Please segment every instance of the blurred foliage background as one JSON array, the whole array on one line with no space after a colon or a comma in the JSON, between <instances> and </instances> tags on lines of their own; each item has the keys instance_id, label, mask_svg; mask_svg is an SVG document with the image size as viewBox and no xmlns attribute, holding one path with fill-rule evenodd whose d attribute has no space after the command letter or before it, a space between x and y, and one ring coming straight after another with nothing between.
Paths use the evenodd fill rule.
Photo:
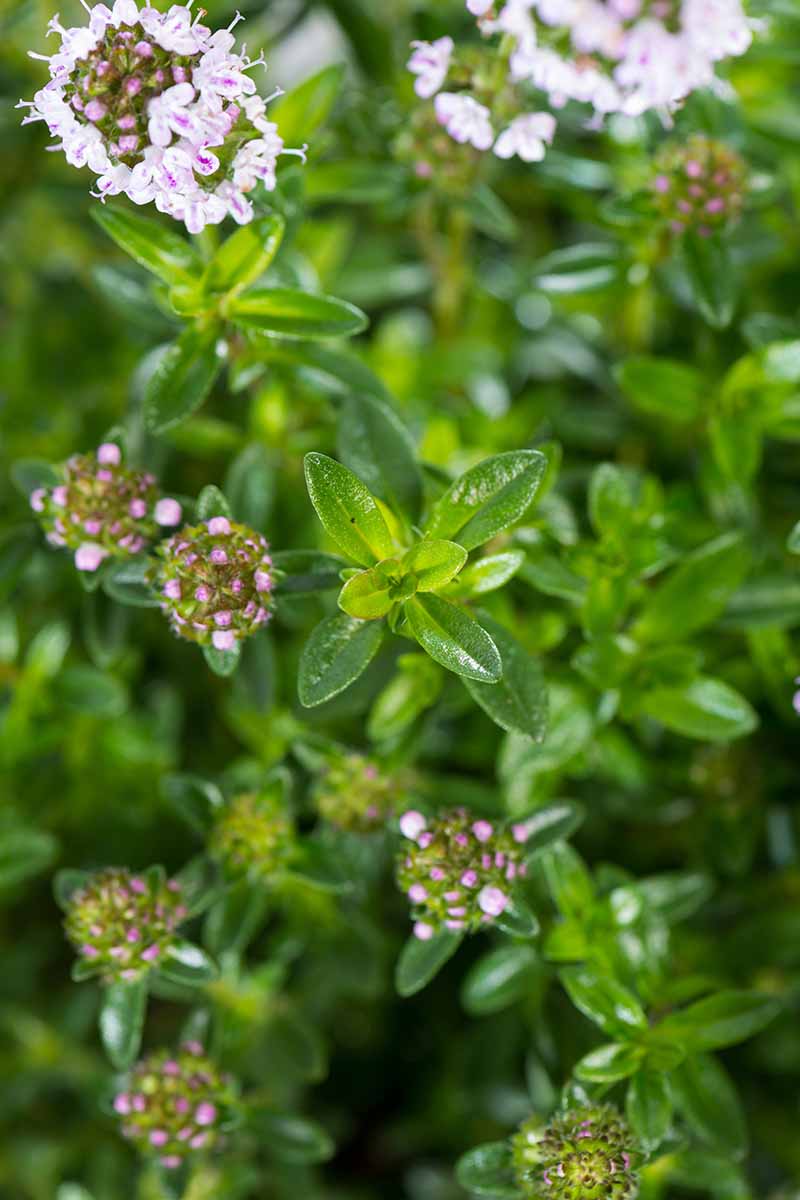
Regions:
<instances>
[{"instance_id":1,"label":"blurred foliage background","mask_svg":"<svg viewBox=\"0 0 800 1200\"><path fill-rule=\"evenodd\" d=\"M258 361L220 381L201 411L156 441L138 417L149 354L176 333L179 320L90 218L89 177L48 152L42 126L20 127L14 104L40 86L44 75L27 50L42 50L52 4L5 0L0 15L0 282L0 506L0 934L4 950L0 991L0 1195L5 1200L111 1200L160 1195L101 1109L109 1073L96 1037L97 987L70 983L70 957L50 887L56 868L163 862L172 871L202 847L170 803L164 780L176 771L234 783L289 759L301 828L314 825L309 772L290 753L309 730L416 768L435 800L517 811L559 794L584 802L589 814L574 843L606 888L628 879L679 869L703 874L709 897L673 934L669 972L779 995L783 1015L754 1040L722 1055L750 1125L751 1151L731 1177L714 1164L738 1157L707 1129L705 1167L675 1153L647 1170L646 1196L789 1197L800 1183L798 1138L800 928L794 679L799 673L800 576L785 541L799 516L800 358L797 281L800 180L800 9L790 0L760 6L769 28L729 74L735 95L691 97L668 132L655 121L614 119L598 134L567 111L554 149L540 166L462 160L463 178L425 181L414 172L417 109L405 63L411 38L437 36L466 23L458 0L308 0L243 5L249 50L265 49L270 81L290 88L330 63L346 63L345 80L327 122L312 134L308 169L283 168L278 197L293 234L275 269L277 280L332 293L364 308L371 326L351 347L391 394L427 465L454 474L493 452L558 442L563 457L556 487L508 541L526 557L512 584L486 606L542 661L551 691L551 734L535 754L498 729L452 678L396 738L380 738L368 712L396 671L397 644L384 651L350 691L306 713L296 701L297 661L310 629L333 602L311 597L282 603L272 635L254 639L232 681L212 676L194 647L172 639L158 611L117 606L102 592L85 592L68 556L45 547L20 485L20 460L61 461L123 425L136 457L158 473L169 494L194 497L209 482L234 492L247 464L260 464L250 517L279 550L326 545L303 486L302 454L337 451L337 416L346 386L316 361ZM544 1111L596 1034L553 982L553 969L537 954L523 985L487 1008L468 989L470 967L488 947L474 938L423 993L403 1002L394 995L391 970L408 928L406 906L393 887L386 838L351 844L359 888L346 898L300 888L278 894L244 964L208 989L225 1031L226 1064L248 1087L315 1117L337 1141L337 1155L323 1167L269 1164L258 1145L209 1170L191 1198L290 1195L456 1200L452 1161L472 1144L503 1136L535 1106ZM744 157L755 181L743 220L726 235L711 322L680 250L621 212L664 141L698 131L722 139ZM725 533L747 544L747 565L680 641L692 660L658 665L658 639L645 646L630 690L609 681L619 662L587 660L645 601L651 577ZM747 705L730 715L668 718L645 696L692 679L700 664ZM615 463L631 487L609 525L587 519L587 490L597 463ZM147 1045L177 1038L187 1009L163 996L149 1006ZM621 572L630 592L587 618L584 591ZM233 6L209 0L209 24L227 25ZM683 364L688 374L664 379L653 359ZM65 24L82 16L71 0Z\"/></svg>"}]
</instances>

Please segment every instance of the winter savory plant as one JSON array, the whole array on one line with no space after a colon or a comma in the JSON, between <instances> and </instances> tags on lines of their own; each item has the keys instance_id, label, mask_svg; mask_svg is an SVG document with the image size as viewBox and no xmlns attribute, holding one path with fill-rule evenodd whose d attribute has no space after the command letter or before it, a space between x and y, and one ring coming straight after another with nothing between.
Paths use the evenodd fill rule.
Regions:
<instances>
[{"instance_id":1,"label":"winter savory plant","mask_svg":"<svg viewBox=\"0 0 800 1200\"><path fill-rule=\"evenodd\" d=\"M0 533L0 906L7 971L0 997L0 1052L9 1081L0 1108L11 1135L0 1153L0 1195L15 1200L378 1200L636 1200L795 1200L800 1163L793 1125L800 1068L796 760L798 693L800 357L796 294L799 105L793 72L800 17L793 4L734 0L293 0L246 10L255 53L241 41L243 15L226 4L81 3L64 14L12 4L2 74L21 95L22 127L0 126L9 197L2 214L10 318L3 341L2 462L11 487Z\"/></svg>"}]
</instances>

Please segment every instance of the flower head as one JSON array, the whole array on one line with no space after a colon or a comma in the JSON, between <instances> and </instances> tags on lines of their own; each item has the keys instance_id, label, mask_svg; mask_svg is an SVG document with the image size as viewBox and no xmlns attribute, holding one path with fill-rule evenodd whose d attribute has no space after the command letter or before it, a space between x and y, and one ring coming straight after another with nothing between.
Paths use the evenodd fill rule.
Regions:
<instances>
[{"instance_id":1,"label":"flower head","mask_svg":"<svg viewBox=\"0 0 800 1200\"><path fill-rule=\"evenodd\" d=\"M513 883L527 873L520 841L488 820L477 818L459 807L439 815L431 823L421 814L412 809L402 815L399 823L401 832L413 845L401 849L398 864L398 885L411 901L417 937L426 940L442 929L471 933L487 926L511 904Z\"/></svg>"},{"instance_id":2,"label":"flower head","mask_svg":"<svg viewBox=\"0 0 800 1200\"><path fill-rule=\"evenodd\" d=\"M203 1053L200 1043L187 1042L176 1052L161 1049L142 1060L132 1069L125 1088L115 1095L113 1106L121 1121L121 1134L133 1143L142 1154L156 1158L166 1168L179 1168L192 1153L209 1151L219 1146L221 1123L235 1100L232 1084Z\"/></svg>"},{"instance_id":3,"label":"flower head","mask_svg":"<svg viewBox=\"0 0 800 1200\"><path fill-rule=\"evenodd\" d=\"M219 812L209 838L209 853L218 860L234 875L249 874L266 881L287 865L294 853L295 835L293 821L279 792L242 793L234 797Z\"/></svg>"},{"instance_id":4,"label":"flower head","mask_svg":"<svg viewBox=\"0 0 800 1200\"><path fill-rule=\"evenodd\" d=\"M161 526L174 524L180 520L181 508L176 500L160 499L155 477L148 473L129 470L122 466L120 449L115 443L104 443L94 453L73 456L58 469L59 483L51 488L37 488L30 496L31 507L37 513L50 544L73 549L76 568L83 571L94 571L109 557L124 558L139 553L158 537Z\"/></svg>"},{"instance_id":5,"label":"flower head","mask_svg":"<svg viewBox=\"0 0 800 1200\"><path fill-rule=\"evenodd\" d=\"M150 570L149 580L174 631L179 636L221 650L229 650L266 624L271 615L272 563L267 542L262 535L225 517L215 517L204 523L185 527L158 546L157 553L160 561Z\"/></svg>"},{"instance_id":6,"label":"flower head","mask_svg":"<svg viewBox=\"0 0 800 1200\"><path fill-rule=\"evenodd\" d=\"M724 144L696 133L682 143L669 143L656 160L651 186L654 205L673 233L678 234L692 231L706 236L735 222L742 211L746 181L746 166L740 156Z\"/></svg>"},{"instance_id":7,"label":"flower head","mask_svg":"<svg viewBox=\"0 0 800 1200\"><path fill-rule=\"evenodd\" d=\"M383 827L406 789L408 781L396 773L388 773L375 761L356 753L340 753L328 764L314 790L314 797L319 814L333 826L356 832L369 832Z\"/></svg>"},{"instance_id":8,"label":"flower head","mask_svg":"<svg viewBox=\"0 0 800 1200\"><path fill-rule=\"evenodd\" d=\"M173 5L165 14L147 5L140 10L134 0L116 0L112 9L101 3L90 8L87 26L64 28L55 16L48 29L60 37L60 46L51 56L33 55L48 62L51 79L27 105L26 122L44 120L71 165L88 166L97 174L97 197L126 193L137 205L153 201L158 209L184 222L194 234L230 214L238 223L248 223L254 213L247 195L260 179L268 190L274 189L278 155L304 152L286 150L276 125L266 119L266 106L248 72L263 60L252 61L234 51L233 26L213 33L186 5Z\"/></svg>"},{"instance_id":9,"label":"flower head","mask_svg":"<svg viewBox=\"0 0 800 1200\"><path fill-rule=\"evenodd\" d=\"M422 98L429 98L439 91L447 75L454 46L453 39L449 37L442 37L432 43L420 41L412 42L413 52L407 63L408 69L417 76L414 86L415 93Z\"/></svg>"},{"instance_id":10,"label":"flower head","mask_svg":"<svg viewBox=\"0 0 800 1200\"><path fill-rule=\"evenodd\" d=\"M85 970L102 976L105 982L135 980L157 966L176 939L177 928L188 915L177 880L166 880L161 868L153 868L140 875L123 868L107 868L94 874L70 896L65 923L66 935L75 947Z\"/></svg>"},{"instance_id":11,"label":"flower head","mask_svg":"<svg viewBox=\"0 0 800 1200\"><path fill-rule=\"evenodd\" d=\"M573 1110L555 1117L546 1127L535 1117L521 1125L512 1142L514 1166L518 1184L525 1195L536 1200L632 1200L638 1193L638 1180L633 1165L637 1152L633 1137L626 1123L611 1105L598 1105Z\"/></svg>"}]
</instances>

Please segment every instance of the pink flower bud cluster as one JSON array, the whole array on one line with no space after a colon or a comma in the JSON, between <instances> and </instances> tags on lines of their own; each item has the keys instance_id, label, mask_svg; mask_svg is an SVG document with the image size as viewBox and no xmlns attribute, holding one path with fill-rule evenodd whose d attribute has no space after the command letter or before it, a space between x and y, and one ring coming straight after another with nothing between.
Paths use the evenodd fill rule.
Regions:
<instances>
[{"instance_id":1,"label":"pink flower bud cluster","mask_svg":"<svg viewBox=\"0 0 800 1200\"><path fill-rule=\"evenodd\" d=\"M282 870L292 859L295 849L295 831L291 815L281 797L274 791L242 793L233 797L219 812L209 837L208 848L210 855L221 863L233 875L246 875L266 881Z\"/></svg>"},{"instance_id":2,"label":"pink flower bud cluster","mask_svg":"<svg viewBox=\"0 0 800 1200\"><path fill-rule=\"evenodd\" d=\"M340 753L329 762L314 789L314 799L321 817L332 825L351 832L366 833L382 828L407 790L410 780L404 779L400 774L386 772L374 761L358 753Z\"/></svg>"},{"instance_id":3,"label":"pink flower bud cluster","mask_svg":"<svg viewBox=\"0 0 800 1200\"><path fill-rule=\"evenodd\" d=\"M238 223L249 223L254 213L247 195L260 181L272 191L279 154L305 152L286 150L276 125L266 119L266 104L281 92L262 100L247 72L263 60L252 61L234 51L233 25L214 33L201 23L203 9L193 18L189 5L173 5L165 14L147 4L139 10L136 0L116 0L111 9L102 3L87 8L89 19L87 26L64 28L55 16L48 29L60 37L60 48L51 56L32 55L48 63L51 79L35 96L24 123L43 119L72 166L89 166L98 176L96 194L100 199L122 192L137 204L154 203L158 209L183 222L193 234L231 214Z\"/></svg>"},{"instance_id":4,"label":"pink flower bud cluster","mask_svg":"<svg viewBox=\"0 0 800 1200\"><path fill-rule=\"evenodd\" d=\"M473 46L457 47L449 36L430 42L414 42L408 68L415 76L415 90L422 99L433 98L437 119L455 140L506 159L515 155L527 162L540 161L555 133L555 113L573 100L591 107L595 125L614 112L637 116L649 110L671 111L695 89L717 86L716 67L722 60L745 53L753 37L741 0L466 0L466 7L476 19L481 36L492 40L482 63L475 64ZM535 98L545 94L549 111L529 111Z\"/></svg>"},{"instance_id":5,"label":"pink flower bud cluster","mask_svg":"<svg viewBox=\"0 0 800 1200\"><path fill-rule=\"evenodd\" d=\"M237 643L256 632L269 621L273 582L269 546L263 535L219 515L199 525L185 527L159 545L156 552L160 560L150 571L149 580L174 631L180 637L224 651L233 649Z\"/></svg>"},{"instance_id":6,"label":"pink flower bud cluster","mask_svg":"<svg viewBox=\"0 0 800 1200\"><path fill-rule=\"evenodd\" d=\"M424 815L414 810L406 811L400 818L400 831L413 845L401 850L398 861L397 883L411 903L415 922L413 932L418 939L427 940L444 929L456 932L472 933L488 926L510 906L515 881L525 876L527 870L523 858L523 846L528 835L524 825L514 826L510 832L483 818L477 818L465 809L458 808L441 814L429 822Z\"/></svg>"},{"instance_id":7,"label":"pink flower bud cluster","mask_svg":"<svg viewBox=\"0 0 800 1200\"><path fill-rule=\"evenodd\" d=\"M94 874L71 895L65 923L67 937L77 950L85 974L99 974L105 982L135 980L160 964L168 948L176 941L176 930L189 914L181 898L181 889L177 880L166 880L161 868L153 868L140 875L123 868L107 868Z\"/></svg>"},{"instance_id":8,"label":"pink flower bud cluster","mask_svg":"<svg viewBox=\"0 0 800 1200\"><path fill-rule=\"evenodd\" d=\"M626 1200L634 1200L638 1193L638 1178L633 1164L638 1153L633 1136L626 1122L611 1105L596 1105L574 1109L556 1116L545 1126L537 1116L525 1122L512 1139L512 1151L516 1179L522 1194L534 1200Z\"/></svg>"},{"instance_id":9,"label":"pink flower bud cluster","mask_svg":"<svg viewBox=\"0 0 800 1200\"><path fill-rule=\"evenodd\" d=\"M161 1049L140 1061L132 1070L126 1088L115 1095L113 1106L121 1121L121 1132L142 1154L156 1158L166 1169L177 1169L192 1153L207 1152L219 1146L221 1138L220 1126L235 1099L231 1082L205 1055L199 1042L188 1041L176 1053Z\"/></svg>"},{"instance_id":10,"label":"pink flower bud cluster","mask_svg":"<svg viewBox=\"0 0 800 1200\"><path fill-rule=\"evenodd\" d=\"M159 497L155 477L148 473L128 470L121 465L121 451L115 443L104 443L92 454L72 456L60 469L60 482L52 488L37 488L31 493L30 503L46 532L47 540L54 546L72 548L76 567L83 571L94 571L109 557L123 558L142 552L159 534L159 526L175 526L181 519L181 506L175 499Z\"/></svg>"},{"instance_id":11,"label":"pink flower bud cluster","mask_svg":"<svg viewBox=\"0 0 800 1200\"><path fill-rule=\"evenodd\" d=\"M656 160L651 189L656 209L665 220L671 232L677 235L692 231L706 237L734 222L742 212L746 182L746 167L740 156L721 142L696 134L683 143L667 145Z\"/></svg>"}]
</instances>

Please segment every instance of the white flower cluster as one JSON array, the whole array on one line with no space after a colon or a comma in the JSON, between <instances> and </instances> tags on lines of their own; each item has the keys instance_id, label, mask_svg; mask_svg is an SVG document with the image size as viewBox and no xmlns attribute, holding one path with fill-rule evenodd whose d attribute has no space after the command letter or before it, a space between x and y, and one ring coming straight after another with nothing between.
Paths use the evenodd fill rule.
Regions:
<instances>
[{"instance_id":1,"label":"white flower cluster","mask_svg":"<svg viewBox=\"0 0 800 1200\"><path fill-rule=\"evenodd\" d=\"M147 5L140 10L134 0L116 0L112 9L101 3L90 7L82 0L89 15L89 25L64 29L56 15L48 30L61 36L60 48L53 56L31 55L48 63L51 79L30 102L19 102L31 110L23 123L44 120L72 166L89 166L98 176L96 194L100 199L122 192L139 205L154 202L158 209L184 222L191 234L222 221L228 213L242 225L253 219L253 208L246 195L261 179L268 190L274 189L277 158L282 152L303 155L303 150L286 150L276 124L266 119L266 106L280 91L263 100L246 71L262 62L234 52L233 25L213 33L190 13L190 5L173 5L165 14Z\"/></svg>"},{"instance_id":2,"label":"white flower cluster","mask_svg":"<svg viewBox=\"0 0 800 1200\"><path fill-rule=\"evenodd\" d=\"M739 0L504 0L466 0L467 9L477 18L482 35L502 34L508 59L507 84L528 85L546 95L549 108L558 110L571 100L590 104L597 122L613 112L635 116L654 108L666 114L696 89L716 85L716 63L745 53L752 39L752 27ZM516 155L526 161L540 161L555 132L556 121L551 112L526 113L511 120L497 135L490 107L466 91L443 91L455 50L452 39L444 37L432 43L415 42L408 67L416 76L415 90L422 98L434 97L437 120L455 140L506 158Z\"/></svg>"}]
</instances>

